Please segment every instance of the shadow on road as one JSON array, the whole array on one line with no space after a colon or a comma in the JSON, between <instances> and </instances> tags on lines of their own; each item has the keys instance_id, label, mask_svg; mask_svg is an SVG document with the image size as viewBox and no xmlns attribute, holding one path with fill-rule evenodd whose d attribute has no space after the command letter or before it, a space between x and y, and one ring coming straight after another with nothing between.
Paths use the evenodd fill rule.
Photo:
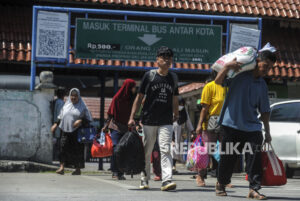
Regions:
<instances>
[{"instance_id":1,"label":"shadow on road","mask_svg":"<svg viewBox=\"0 0 300 201\"><path fill-rule=\"evenodd\" d=\"M144 190L144 189L135 188L133 189L129 189L127 190L137 191L141 191L145 192L150 191L161 191L160 188L152 188Z\"/></svg>"},{"instance_id":2,"label":"shadow on road","mask_svg":"<svg viewBox=\"0 0 300 201\"><path fill-rule=\"evenodd\" d=\"M279 197L267 196L268 200L285 200L283 201L290 200L295 200L299 201L300 199L300 197L297 198L293 197L294 198L286 197ZM242 199L246 198L246 194L245 196L229 195L226 197L240 198L244 198Z\"/></svg>"},{"instance_id":3,"label":"shadow on road","mask_svg":"<svg viewBox=\"0 0 300 201\"><path fill-rule=\"evenodd\" d=\"M167 191L168 192L174 192L172 193L177 192L202 192L200 191L205 192L213 192L216 190L212 189L175 189L177 190ZM137 188L135 189L129 189L127 190L138 191L143 191L145 192L150 191L154 192L152 191L161 191L160 188L151 188L146 190L142 190Z\"/></svg>"},{"instance_id":4,"label":"shadow on road","mask_svg":"<svg viewBox=\"0 0 300 201\"><path fill-rule=\"evenodd\" d=\"M208 189L200 188L198 189L177 189L177 192L213 192L216 190L212 189Z\"/></svg>"},{"instance_id":5,"label":"shadow on road","mask_svg":"<svg viewBox=\"0 0 300 201\"><path fill-rule=\"evenodd\" d=\"M299 201L300 199L300 197L292 197L294 198L286 197L276 197L268 196L268 199L271 200L295 200Z\"/></svg>"}]
</instances>

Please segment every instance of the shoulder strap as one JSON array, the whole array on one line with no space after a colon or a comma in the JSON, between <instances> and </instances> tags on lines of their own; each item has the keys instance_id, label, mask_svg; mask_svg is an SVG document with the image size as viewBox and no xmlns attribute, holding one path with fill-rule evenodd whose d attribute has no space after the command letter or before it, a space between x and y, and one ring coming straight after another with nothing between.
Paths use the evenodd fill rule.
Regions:
<instances>
[{"instance_id":1,"label":"shoulder strap","mask_svg":"<svg viewBox=\"0 0 300 201\"><path fill-rule=\"evenodd\" d=\"M154 79L157 72L157 70L156 69L152 69L151 71L150 69L149 76L149 81L146 87L145 93L147 93L149 87L151 83ZM178 79L177 74L173 72L169 72L172 78L174 84L174 88L175 90L178 86Z\"/></svg>"},{"instance_id":2,"label":"shoulder strap","mask_svg":"<svg viewBox=\"0 0 300 201\"><path fill-rule=\"evenodd\" d=\"M147 92L151 83L154 79L157 72L157 70L156 69L152 69L151 71L150 69L149 76L149 81L147 85L145 90L145 94L147 94Z\"/></svg>"},{"instance_id":3,"label":"shoulder strap","mask_svg":"<svg viewBox=\"0 0 300 201\"><path fill-rule=\"evenodd\" d=\"M149 78L149 79L151 83L154 79L157 72L157 70L156 69L152 69L151 71L150 69Z\"/></svg>"}]
</instances>

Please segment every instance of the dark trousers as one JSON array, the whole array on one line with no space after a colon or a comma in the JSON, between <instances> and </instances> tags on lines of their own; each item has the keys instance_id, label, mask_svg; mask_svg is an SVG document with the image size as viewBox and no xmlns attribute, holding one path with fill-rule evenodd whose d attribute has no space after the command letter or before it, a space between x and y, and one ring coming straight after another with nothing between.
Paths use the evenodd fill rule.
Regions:
<instances>
[{"instance_id":1,"label":"dark trousers","mask_svg":"<svg viewBox=\"0 0 300 201\"><path fill-rule=\"evenodd\" d=\"M60 156L60 137L55 139L57 140L56 141L54 145L53 146L53 161L59 160Z\"/></svg>"},{"instance_id":2,"label":"dark trousers","mask_svg":"<svg viewBox=\"0 0 300 201\"><path fill-rule=\"evenodd\" d=\"M247 175L248 173L249 187L250 189L259 190L261 187L262 168L261 163L261 146L263 141L263 137L261 131L253 132L246 132L223 126L224 130L222 142L222 152L226 152L226 144L233 143L233 145L240 143L237 149L240 153L243 153L243 149L245 145L245 143L249 143L247 148L247 152L245 152L246 158L247 158L246 163ZM239 157L234 151L232 155L231 152L228 154L221 154L218 170L218 183L225 185L231 183L231 179L236 159ZM251 146L252 153L248 152Z\"/></svg>"},{"instance_id":3,"label":"dark trousers","mask_svg":"<svg viewBox=\"0 0 300 201\"><path fill-rule=\"evenodd\" d=\"M115 152L116 146L119 142L124 134L125 133L118 132L120 131L112 130L111 128L111 137L113 144L113 152ZM120 172L117 166L117 162L115 157L114 154L113 154L111 158L111 170L115 176L121 176L124 174Z\"/></svg>"},{"instance_id":4,"label":"dark trousers","mask_svg":"<svg viewBox=\"0 0 300 201\"><path fill-rule=\"evenodd\" d=\"M84 144L78 142L77 137L77 130L75 130L75 131L71 133L63 132L62 133L60 141L60 163L64 163L65 167L85 168L84 153Z\"/></svg>"}]
</instances>

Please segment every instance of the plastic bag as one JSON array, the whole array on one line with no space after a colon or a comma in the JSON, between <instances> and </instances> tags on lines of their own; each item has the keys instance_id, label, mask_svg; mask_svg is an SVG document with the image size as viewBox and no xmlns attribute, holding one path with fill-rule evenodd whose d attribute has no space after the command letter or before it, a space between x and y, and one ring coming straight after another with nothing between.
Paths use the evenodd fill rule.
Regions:
<instances>
[{"instance_id":1,"label":"plastic bag","mask_svg":"<svg viewBox=\"0 0 300 201\"><path fill-rule=\"evenodd\" d=\"M201 137L197 137L192 148L188 151L186 166L188 170L193 171L199 171L199 170L207 168L207 167L209 163L209 157L207 149L202 143Z\"/></svg>"},{"instance_id":2,"label":"plastic bag","mask_svg":"<svg viewBox=\"0 0 300 201\"><path fill-rule=\"evenodd\" d=\"M97 139L98 143L101 145L105 145L105 134L106 133L102 132L101 131L100 138Z\"/></svg>"},{"instance_id":3,"label":"plastic bag","mask_svg":"<svg viewBox=\"0 0 300 201\"><path fill-rule=\"evenodd\" d=\"M131 175L138 174L145 170L145 159L144 148L143 143L139 135L136 131L127 131L123 136L117 145L115 149L114 155L116 159L118 169L123 173Z\"/></svg>"},{"instance_id":4,"label":"plastic bag","mask_svg":"<svg viewBox=\"0 0 300 201\"><path fill-rule=\"evenodd\" d=\"M213 155L214 159L218 162L220 161L220 145L219 141L217 141L215 151Z\"/></svg>"}]
</instances>

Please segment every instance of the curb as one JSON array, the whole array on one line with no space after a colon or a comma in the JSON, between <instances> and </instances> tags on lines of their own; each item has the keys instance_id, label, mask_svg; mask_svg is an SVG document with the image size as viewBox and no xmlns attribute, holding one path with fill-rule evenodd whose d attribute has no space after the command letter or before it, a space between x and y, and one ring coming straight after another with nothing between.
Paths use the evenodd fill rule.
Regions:
<instances>
[{"instance_id":1,"label":"curb","mask_svg":"<svg viewBox=\"0 0 300 201\"><path fill-rule=\"evenodd\" d=\"M58 167L54 165L38 163L37 162L25 161L16 161L0 160L0 172L38 172L53 171L57 170Z\"/></svg>"},{"instance_id":2,"label":"curb","mask_svg":"<svg viewBox=\"0 0 300 201\"><path fill-rule=\"evenodd\" d=\"M0 173L3 172L7 172L5 173L12 172L23 172L34 173L45 172L54 171L54 172L59 168L59 164L47 164L29 161L20 161L4 160L0 160ZM94 172L98 172L104 174L109 174L112 172L101 170L102 171L96 170L81 170L82 173L87 172L87 173ZM75 170L72 168L66 168L65 166L65 171L69 171L72 172Z\"/></svg>"}]
</instances>

